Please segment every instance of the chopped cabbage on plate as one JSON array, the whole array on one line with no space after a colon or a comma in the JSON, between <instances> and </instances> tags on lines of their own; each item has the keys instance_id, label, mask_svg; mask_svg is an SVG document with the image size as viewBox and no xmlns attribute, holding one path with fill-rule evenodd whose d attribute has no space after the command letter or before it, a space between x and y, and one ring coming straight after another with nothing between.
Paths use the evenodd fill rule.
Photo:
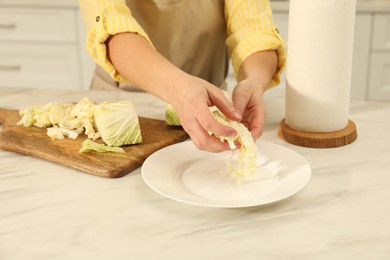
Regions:
<instances>
[{"instance_id":1,"label":"chopped cabbage on plate","mask_svg":"<svg viewBox=\"0 0 390 260\"><path fill-rule=\"evenodd\" d=\"M231 158L228 162L228 168L229 172L237 176L249 176L253 174L256 170L257 147L251 134L247 128L241 123L229 119L219 111L217 107L209 107L214 118L220 123L228 126L233 128L237 131L237 135L232 137L217 136L213 133L209 132L210 135L214 135L219 138L222 142L227 141L232 152ZM166 123L169 125L180 125L180 120L176 112L171 104L167 104L166 111ZM240 145L239 149L237 149L235 142L238 142Z\"/></svg>"}]
</instances>

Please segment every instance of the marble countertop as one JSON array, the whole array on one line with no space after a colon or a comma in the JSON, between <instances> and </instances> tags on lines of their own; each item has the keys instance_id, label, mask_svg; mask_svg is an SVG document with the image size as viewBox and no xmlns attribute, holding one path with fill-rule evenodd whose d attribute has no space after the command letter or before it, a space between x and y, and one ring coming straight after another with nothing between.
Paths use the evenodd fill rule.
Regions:
<instances>
[{"instance_id":1,"label":"marble countertop","mask_svg":"<svg viewBox=\"0 0 390 260\"><path fill-rule=\"evenodd\" d=\"M0 151L0 259L95 259L254 259L365 259L390 259L390 145L390 103L370 102L352 102L350 118L356 123L359 137L354 143L344 147L332 149L314 149L295 146L285 142L277 136L279 123L284 115L284 99L266 98L268 114L265 131L261 140L275 143L293 150L302 155L311 165L313 175L308 185L293 197L272 206L231 209L208 208L187 205L164 197L153 191L144 183L139 168L122 178L110 179L95 176L45 161L7 151ZM146 93L49 91L25 89L0 88L0 107L16 109L37 104L45 104L52 101L77 101L86 96L98 101L132 99L140 115L162 119L164 115L164 103Z\"/></svg>"}]
</instances>

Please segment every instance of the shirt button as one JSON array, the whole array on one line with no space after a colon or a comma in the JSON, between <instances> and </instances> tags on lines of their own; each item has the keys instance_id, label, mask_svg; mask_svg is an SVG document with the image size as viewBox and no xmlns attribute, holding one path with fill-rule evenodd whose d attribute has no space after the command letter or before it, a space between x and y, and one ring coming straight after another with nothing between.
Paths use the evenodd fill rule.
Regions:
<instances>
[{"instance_id":1,"label":"shirt button","mask_svg":"<svg viewBox=\"0 0 390 260\"><path fill-rule=\"evenodd\" d=\"M100 18L100 16L97 16L96 18L96 22L99 22Z\"/></svg>"}]
</instances>

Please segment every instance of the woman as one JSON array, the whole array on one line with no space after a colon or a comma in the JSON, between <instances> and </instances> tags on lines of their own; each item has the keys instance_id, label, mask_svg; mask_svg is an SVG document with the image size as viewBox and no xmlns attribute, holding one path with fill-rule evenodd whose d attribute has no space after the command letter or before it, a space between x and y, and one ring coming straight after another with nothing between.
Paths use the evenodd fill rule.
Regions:
<instances>
[{"instance_id":1,"label":"woman","mask_svg":"<svg viewBox=\"0 0 390 260\"><path fill-rule=\"evenodd\" d=\"M234 136L236 131L215 121L207 107L215 105L230 119L243 122L249 129L255 141L261 136L264 127L265 115L263 104L263 94L266 89L278 84L280 74L285 64L285 46L273 25L269 0L83 0L79 1L88 34L87 49L98 65L91 86L95 89L141 89L150 93L173 105L178 114L184 129L190 136L194 144L200 149L213 152L228 150L228 145L209 135L208 131L224 136ZM232 96L232 105L223 94L230 56L237 81Z\"/></svg>"}]
</instances>

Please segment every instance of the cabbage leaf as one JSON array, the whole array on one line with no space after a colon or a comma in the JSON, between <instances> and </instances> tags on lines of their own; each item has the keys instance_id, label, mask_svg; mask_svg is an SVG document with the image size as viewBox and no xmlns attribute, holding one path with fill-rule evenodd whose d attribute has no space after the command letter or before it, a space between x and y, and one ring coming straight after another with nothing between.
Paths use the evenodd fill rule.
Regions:
<instances>
[{"instance_id":1,"label":"cabbage leaf","mask_svg":"<svg viewBox=\"0 0 390 260\"><path fill-rule=\"evenodd\" d=\"M102 103L95 108L94 115L96 125L99 130L101 137L105 143L109 146L119 146L131 144L142 143L142 136L138 116L135 109L130 101L120 101L118 102L106 102Z\"/></svg>"},{"instance_id":2,"label":"cabbage leaf","mask_svg":"<svg viewBox=\"0 0 390 260\"><path fill-rule=\"evenodd\" d=\"M87 153L91 151L104 152L108 152L125 153L125 150L120 147L115 147L107 146L107 145L95 142L89 139L85 139L87 140L83 141L82 146L79 151L81 153Z\"/></svg>"},{"instance_id":3,"label":"cabbage leaf","mask_svg":"<svg viewBox=\"0 0 390 260\"><path fill-rule=\"evenodd\" d=\"M218 122L222 124L233 128L237 131L237 135L232 137L222 136L218 136L210 131L209 134L217 137L223 142L228 142L229 146L232 151L232 154L228 162L228 168L229 172L237 176L249 176L253 174L256 170L257 148L249 130L241 123L229 119L219 111L217 107L214 106L209 108L213 116ZM181 125L180 120L176 112L171 104L167 104L166 111L166 123L169 125ZM240 143L240 147L241 148L237 149L236 142ZM237 155L238 150L239 150L239 154Z\"/></svg>"},{"instance_id":4,"label":"cabbage leaf","mask_svg":"<svg viewBox=\"0 0 390 260\"><path fill-rule=\"evenodd\" d=\"M177 113L173 107L172 105L167 103L166 107L165 120L168 125L177 126L181 126L181 122L179 117Z\"/></svg>"},{"instance_id":5,"label":"cabbage leaf","mask_svg":"<svg viewBox=\"0 0 390 260\"><path fill-rule=\"evenodd\" d=\"M238 134L236 136L230 137L219 136L209 132L209 134L214 135L219 138L222 142L227 141L232 152L231 158L228 162L228 168L229 172L235 175L240 177L245 176L251 176L256 170L257 147L251 134L249 130L241 123L235 121L228 118L219 111L215 106L210 108L214 118L220 123L227 126L234 128ZM236 156L236 150L237 152L235 142L240 143L239 154L240 155Z\"/></svg>"}]
</instances>

